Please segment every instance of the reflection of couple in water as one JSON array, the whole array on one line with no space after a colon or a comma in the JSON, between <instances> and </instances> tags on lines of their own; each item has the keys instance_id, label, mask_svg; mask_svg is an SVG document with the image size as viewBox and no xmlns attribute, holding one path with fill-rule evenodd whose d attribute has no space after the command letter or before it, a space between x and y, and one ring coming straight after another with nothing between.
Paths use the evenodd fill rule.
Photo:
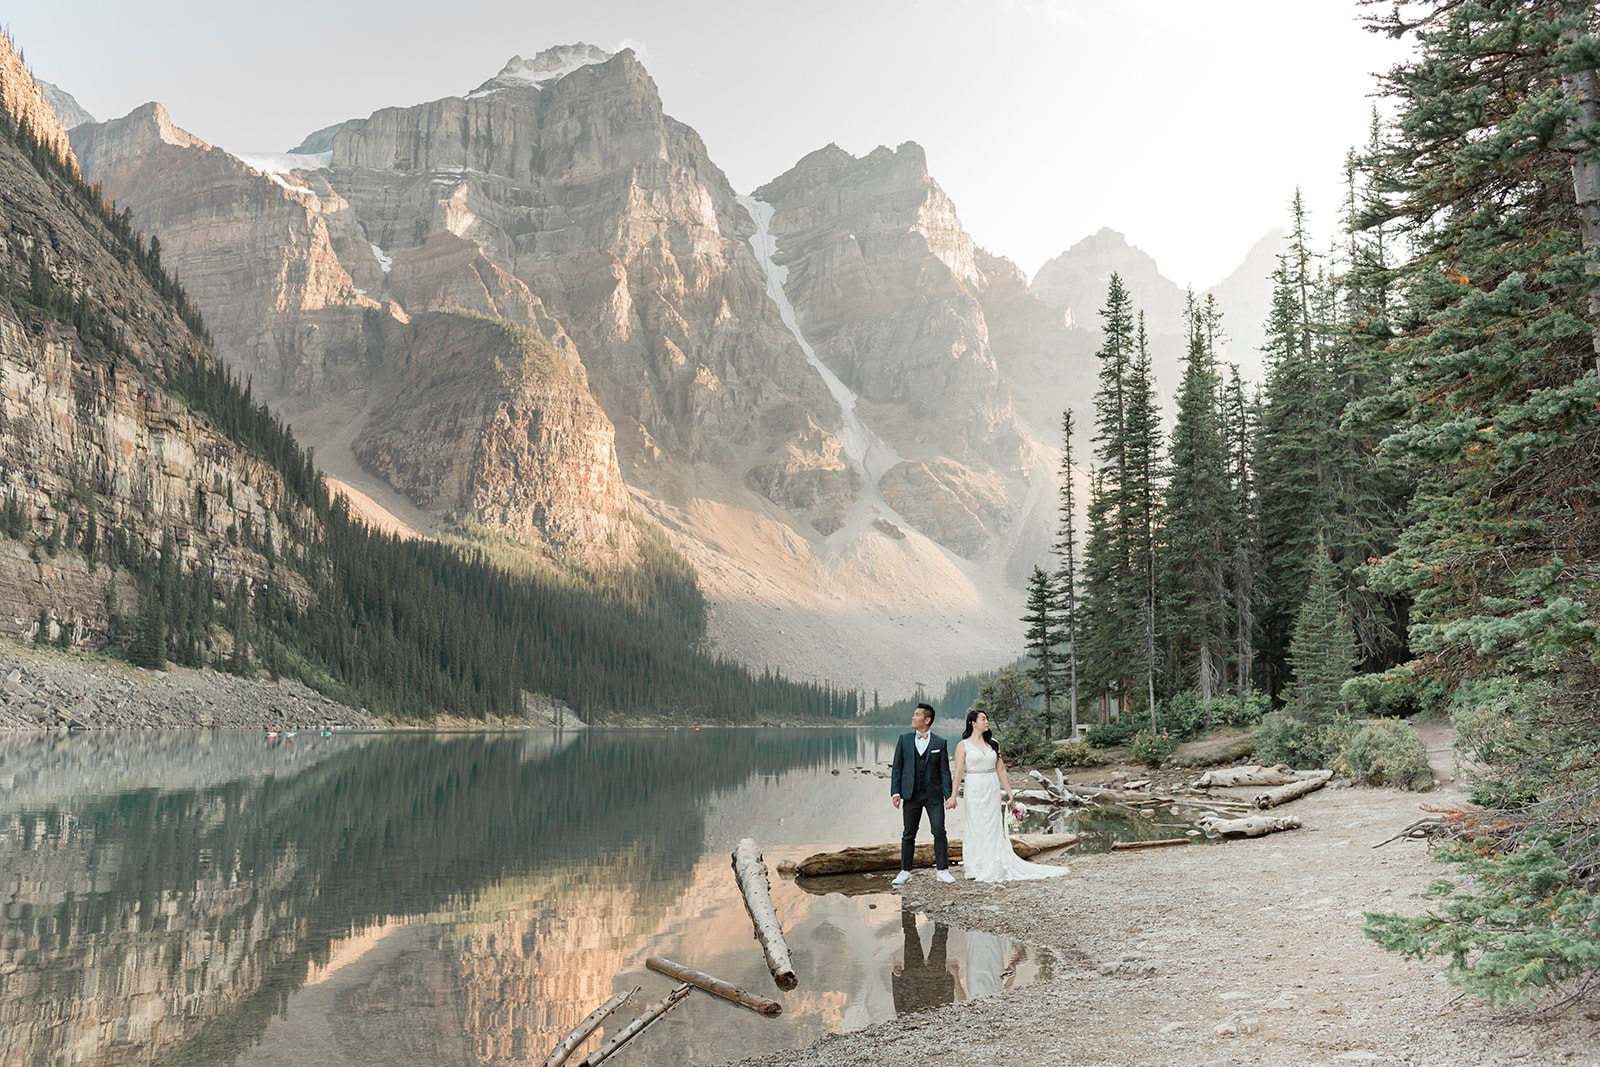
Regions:
<instances>
[{"instance_id":1,"label":"reflection of couple in water","mask_svg":"<svg viewBox=\"0 0 1600 1067\"><path fill-rule=\"evenodd\" d=\"M892 977L892 989L896 1013L902 1014L955 1002L958 994L959 968L946 962L948 927L935 921L930 945L925 953L914 911L903 907L901 918L904 937L904 963L895 967ZM966 934L966 970L963 999L988 996L1010 987L1017 963L1026 958L1025 949L1000 936L969 930Z\"/></svg>"},{"instance_id":2,"label":"reflection of couple in water","mask_svg":"<svg viewBox=\"0 0 1600 1067\"><path fill-rule=\"evenodd\" d=\"M983 883L1047 878L1070 873L1067 867L1028 863L1015 855L1006 827L1012 791L1006 767L983 710L968 711L963 737L954 747L954 776L951 772L951 746L931 731L936 710L923 702L913 711L912 731L899 737L891 769L891 801L904 814L900 872L893 881L897 887L909 881L914 863L915 841L925 811L932 831L938 881L953 882L955 877L949 872L945 811L957 808L959 794L966 803L962 863L966 877Z\"/></svg>"}]
</instances>

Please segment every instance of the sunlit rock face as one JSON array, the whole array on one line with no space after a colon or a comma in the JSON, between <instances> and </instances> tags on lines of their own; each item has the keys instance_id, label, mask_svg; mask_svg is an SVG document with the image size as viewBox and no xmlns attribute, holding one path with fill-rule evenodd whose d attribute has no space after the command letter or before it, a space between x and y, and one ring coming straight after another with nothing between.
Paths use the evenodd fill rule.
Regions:
<instances>
[{"instance_id":1,"label":"sunlit rock face","mask_svg":"<svg viewBox=\"0 0 1600 1067\"><path fill-rule=\"evenodd\" d=\"M556 458L577 467L523 467L518 475L595 488L587 501L560 493L610 531L621 522L620 474L672 499L683 493L686 469L708 464L739 479L747 469L792 464L814 471L836 464L838 410L776 316L746 242L752 225L694 131L664 114L654 84L630 51L613 56L582 44L514 61L474 92L346 122L330 136L326 168L266 174L175 129L157 105L77 132L92 175L154 231L206 317L222 354L298 425L325 458L350 445L351 433L317 440L330 405L342 404L354 418L375 415L375 401L405 387L383 377L405 359L385 349L400 333L374 324L436 310L467 310L531 328L552 344L618 430L610 469L596 468L586 448ZM533 504L516 511L512 498L541 491L500 485L475 517L570 548L588 521ZM412 467L394 486L425 507L457 507L464 493L414 491L425 482L457 479L449 469L426 474ZM787 479L757 478L782 507L793 501ZM433 439L450 432L419 410L417 428ZM461 351L467 377L494 353ZM405 463L368 467L389 478Z\"/></svg>"},{"instance_id":2,"label":"sunlit rock face","mask_svg":"<svg viewBox=\"0 0 1600 1067\"><path fill-rule=\"evenodd\" d=\"M771 229L778 239L778 261L790 269L786 288L806 335L822 360L862 397L865 417L903 456L916 457L890 473L880 485L887 501L926 534L957 553L973 557L1015 521L1042 441L1050 438L1020 426L1000 361L1077 360L1066 319L1031 295L1015 266L976 247L962 226L953 204L930 174L922 148L910 142L895 150L881 147L859 159L833 145L812 153L754 194L776 208Z\"/></svg>"},{"instance_id":3,"label":"sunlit rock face","mask_svg":"<svg viewBox=\"0 0 1600 1067\"><path fill-rule=\"evenodd\" d=\"M618 429L618 450L629 478L670 493L678 488L676 473L683 465L705 463L736 472L770 455L814 423L831 432L838 424L837 410L774 312L746 242L753 227L695 131L664 114L654 83L629 50L610 57L541 55L534 78L520 75L517 62L475 92L347 122L334 137L328 181L351 206L370 240L395 261L380 292L420 310L463 275L459 268L424 270L443 234L470 243L500 272L482 308L521 322L516 307L492 293L498 284L534 292L575 344L590 386Z\"/></svg>"}]
</instances>

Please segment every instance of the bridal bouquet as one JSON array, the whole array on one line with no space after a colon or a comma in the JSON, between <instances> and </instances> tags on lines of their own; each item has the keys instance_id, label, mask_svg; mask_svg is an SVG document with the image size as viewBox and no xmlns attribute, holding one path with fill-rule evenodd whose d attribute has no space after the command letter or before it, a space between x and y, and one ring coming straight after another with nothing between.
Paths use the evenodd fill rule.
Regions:
<instances>
[{"instance_id":1,"label":"bridal bouquet","mask_svg":"<svg viewBox=\"0 0 1600 1067\"><path fill-rule=\"evenodd\" d=\"M1019 802L1013 802L1010 806L1008 812L1010 822L1013 827L1022 825L1027 816L1027 812L1025 807Z\"/></svg>"}]
</instances>

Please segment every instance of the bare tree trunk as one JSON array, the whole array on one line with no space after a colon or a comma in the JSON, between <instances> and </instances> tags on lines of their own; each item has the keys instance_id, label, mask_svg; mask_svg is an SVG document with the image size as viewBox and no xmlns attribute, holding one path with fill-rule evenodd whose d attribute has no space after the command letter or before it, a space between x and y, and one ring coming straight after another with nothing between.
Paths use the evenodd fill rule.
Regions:
<instances>
[{"instance_id":1,"label":"bare tree trunk","mask_svg":"<svg viewBox=\"0 0 1600 1067\"><path fill-rule=\"evenodd\" d=\"M1592 256L1600 236L1600 162L1582 157L1598 147L1579 132L1600 122L1600 103L1597 99L1597 75L1593 69L1576 71L1562 75L1563 94L1577 105L1577 113L1568 122L1571 167L1583 250ZM1600 375L1600 286L1591 288L1588 302L1596 371ZM1588 275L1600 274L1600 263L1591 259L1584 267ZM1578 31L1572 30L1563 35L1563 43L1570 44L1576 41Z\"/></svg>"},{"instance_id":2,"label":"bare tree trunk","mask_svg":"<svg viewBox=\"0 0 1600 1067\"><path fill-rule=\"evenodd\" d=\"M586 1041L609 1015L639 992L641 987L635 986L629 991L615 995L588 1016L563 1039L552 1051L541 1067L559 1067L567 1061L576 1049Z\"/></svg>"},{"instance_id":3,"label":"bare tree trunk","mask_svg":"<svg viewBox=\"0 0 1600 1067\"><path fill-rule=\"evenodd\" d=\"M795 988L798 983L783 932L771 900L768 869L754 840L746 837L740 841L732 855L732 865L755 929L755 935L762 944L769 970L780 989L789 990Z\"/></svg>"},{"instance_id":4,"label":"bare tree trunk","mask_svg":"<svg viewBox=\"0 0 1600 1067\"><path fill-rule=\"evenodd\" d=\"M595 1067L607 1059L692 992L690 984L682 984L670 992L665 998L653 1005L621 1031L610 1042L593 1052L581 1063L579 1067Z\"/></svg>"},{"instance_id":5,"label":"bare tree trunk","mask_svg":"<svg viewBox=\"0 0 1600 1067\"><path fill-rule=\"evenodd\" d=\"M775 1001L752 994L728 982L661 957L652 955L646 959L646 967L734 1003L750 1008L764 1015L773 1016L781 1013L782 1005Z\"/></svg>"}]
</instances>

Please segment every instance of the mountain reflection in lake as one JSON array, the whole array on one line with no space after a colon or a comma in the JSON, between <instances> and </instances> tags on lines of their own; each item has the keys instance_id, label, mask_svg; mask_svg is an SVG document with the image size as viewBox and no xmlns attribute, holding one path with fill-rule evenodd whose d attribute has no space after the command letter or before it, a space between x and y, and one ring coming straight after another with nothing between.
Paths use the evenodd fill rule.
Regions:
<instances>
[{"instance_id":1,"label":"mountain reflection in lake","mask_svg":"<svg viewBox=\"0 0 1600 1067\"><path fill-rule=\"evenodd\" d=\"M7 896L0 938L0 1064L536 1064L587 1013L617 991L642 985L638 1008L673 985L642 965L651 953L678 960L784 1002L785 1014L772 1021L697 993L639 1038L617 1063L711 1063L805 1043L828 1033L1029 981L1051 965L1048 954L904 913L884 877L819 896L774 875L773 897L794 953L800 988L780 994L769 979L729 865L738 838L755 837L770 863L827 848L894 840L899 826L884 779L864 771L892 755L893 730L671 730L511 735L343 735L273 740L251 733L31 735L0 738L0 884Z\"/></svg>"}]
</instances>

